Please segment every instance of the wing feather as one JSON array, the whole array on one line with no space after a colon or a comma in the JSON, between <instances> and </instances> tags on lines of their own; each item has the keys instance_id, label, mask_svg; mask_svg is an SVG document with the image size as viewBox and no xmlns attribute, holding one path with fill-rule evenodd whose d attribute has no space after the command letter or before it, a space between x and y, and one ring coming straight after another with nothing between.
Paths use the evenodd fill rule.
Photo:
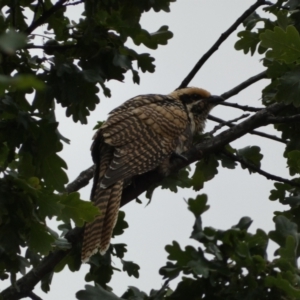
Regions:
<instances>
[{"instance_id":1,"label":"wing feather","mask_svg":"<svg viewBox=\"0 0 300 300\"><path fill-rule=\"evenodd\" d=\"M141 100L130 109L124 109L124 106L129 105L130 100L112 112L108 120L100 130L104 143L108 144L114 148L114 154L109 166L106 171L104 176L101 181L101 187L105 188L113 184L118 181L126 179L132 176L144 173L157 167L163 161L175 151L178 137L185 131L188 125L188 117L181 102L170 99L168 96L160 96L154 100L159 101L168 100L159 104L146 98L143 106Z\"/></svg>"}]
</instances>

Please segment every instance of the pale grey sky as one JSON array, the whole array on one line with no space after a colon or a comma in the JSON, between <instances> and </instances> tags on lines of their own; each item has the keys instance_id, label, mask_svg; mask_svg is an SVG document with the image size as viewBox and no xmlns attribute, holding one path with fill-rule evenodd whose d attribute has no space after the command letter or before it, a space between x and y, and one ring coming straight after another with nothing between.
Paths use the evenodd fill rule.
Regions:
<instances>
[{"instance_id":1,"label":"pale grey sky","mask_svg":"<svg viewBox=\"0 0 300 300\"><path fill-rule=\"evenodd\" d=\"M65 117L64 109L59 109L60 132L71 140L71 145L65 145L61 154L69 166L68 174L71 181L83 170L92 164L89 150L93 133L92 129L97 121L105 119L108 112L126 100L139 94L156 93L168 94L175 89L199 59L231 24L255 1L243 0L179 0L171 5L171 13L146 13L142 20L143 27L150 31L156 31L161 25L168 25L174 36L166 46L162 46L154 52L142 47L136 47L137 52L150 52L155 57L156 73L141 74L141 85L133 85L130 73L124 82L108 82L113 96L109 99L101 95L101 103L89 118L88 125L75 124ZM110 284L116 294L121 297L129 284L147 292L152 288L159 289L163 281L157 270L166 263L167 254L163 248L174 240L179 242L182 248L190 244L198 247L198 244L189 238L195 217L188 211L183 198L195 197L197 193L189 190L181 190L177 195L167 190L155 190L150 206L145 207L147 200L140 204L133 202L123 207L129 227L122 236L113 239L112 243L127 243L128 251L124 259L131 260L140 265L140 278L128 277L125 272L115 273ZM207 193L210 210L203 215L203 225L222 229L226 229L237 223L242 216L250 216L254 221L249 231L254 232L258 227L268 231L274 227L272 221L273 211L280 208L279 203L268 201L269 191L273 183L258 175L249 175L248 170L227 170L220 168L219 173L213 180L205 184L204 188L199 193ZM248 78L260 72L264 69L257 55L251 57L235 50L233 46L237 38L235 32L209 60L189 85L204 88L217 95L227 91ZM45 300L56 299L74 300L76 291L84 288L85 283L84 278L89 266L84 264L79 272L73 273L67 269L54 276L50 292L46 295L37 287L34 292ZM266 156L262 166L265 170L287 177L288 173L281 158L282 146L277 143L255 136L248 135L233 143L235 147L242 148L248 145L259 145ZM261 90L267 81L261 81L229 100L245 105L260 106ZM243 114L239 111L223 107L216 107L212 114L227 120ZM89 199L90 185L80 191L83 199ZM72 7L74 16L78 16L79 6ZM216 124L208 121L207 131ZM121 268L119 261L115 259L115 266ZM170 285L175 288L176 281ZM275 251L272 247L270 253Z\"/></svg>"}]
</instances>

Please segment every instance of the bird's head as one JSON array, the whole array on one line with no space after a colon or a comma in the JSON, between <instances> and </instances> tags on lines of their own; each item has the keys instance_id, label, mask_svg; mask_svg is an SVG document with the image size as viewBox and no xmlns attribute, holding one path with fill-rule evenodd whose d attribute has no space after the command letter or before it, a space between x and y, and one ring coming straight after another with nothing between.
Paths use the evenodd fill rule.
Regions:
<instances>
[{"instance_id":1,"label":"bird's head","mask_svg":"<svg viewBox=\"0 0 300 300\"><path fill-rule=\"evenodd\" d=\"M211 109L224 100L221 96L213 96L207 91L203 89L194 87L189 87L176 90L169 95L181 101L186 108L191 122L193 126L192 130L200 132L204 129L205 122Z\"/></svg>"}]
</instances>

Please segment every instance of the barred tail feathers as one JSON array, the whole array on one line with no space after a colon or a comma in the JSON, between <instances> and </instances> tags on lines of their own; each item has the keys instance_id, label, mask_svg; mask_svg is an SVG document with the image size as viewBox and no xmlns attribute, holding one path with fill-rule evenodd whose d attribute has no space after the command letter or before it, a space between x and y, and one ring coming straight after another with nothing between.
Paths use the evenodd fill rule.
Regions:
<instances>
[{"instance_id":1,"label":"barred tail feathers","mask_svg":"<svg viewBox=\"0 0 300 300\"><path fill-rule=\"evenodd\" d=\"M101 215L96 217L94 221L86 224L84 234L82 249L82 262L87 262L91 256L99 251L102 255L106 252L110 244L111 235L116 222L118 216L118 212L121 198L123 185L123 181L119 181L105 189L97 189L96 193L93 198L95 205L101 210Z\"/></svg>"},{"instance_id":2,"label":"barred tail feathers","mask_svg":"<svg viewBox=\"0 0 300 300\"><path fill-rule=\"evenodd\" d=\"M112 186L111 187L110 199L109 199L105 216L103 223L102 229L100 246L99 250L101 255L105 254L105 253L109 247L114 227L115 227L117 221L120 204L122 194L123 186L123 181L118 181Z\"/></svg>"}]
</instances>

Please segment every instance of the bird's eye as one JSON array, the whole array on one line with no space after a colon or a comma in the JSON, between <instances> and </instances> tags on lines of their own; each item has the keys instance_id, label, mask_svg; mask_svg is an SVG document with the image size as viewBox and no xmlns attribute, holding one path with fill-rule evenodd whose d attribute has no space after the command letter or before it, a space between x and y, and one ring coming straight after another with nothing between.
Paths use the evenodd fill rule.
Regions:
<instances>
[{"instance_id":1,"label":"bird's eye","mask_svg":"<svg viewBox=\"0 0 300 300\"><path fill-rule=\"evenodd\" d=\"M192 94L192 98L196 100L203 98L198 94Z\"/></svg>"}]
</instances>

